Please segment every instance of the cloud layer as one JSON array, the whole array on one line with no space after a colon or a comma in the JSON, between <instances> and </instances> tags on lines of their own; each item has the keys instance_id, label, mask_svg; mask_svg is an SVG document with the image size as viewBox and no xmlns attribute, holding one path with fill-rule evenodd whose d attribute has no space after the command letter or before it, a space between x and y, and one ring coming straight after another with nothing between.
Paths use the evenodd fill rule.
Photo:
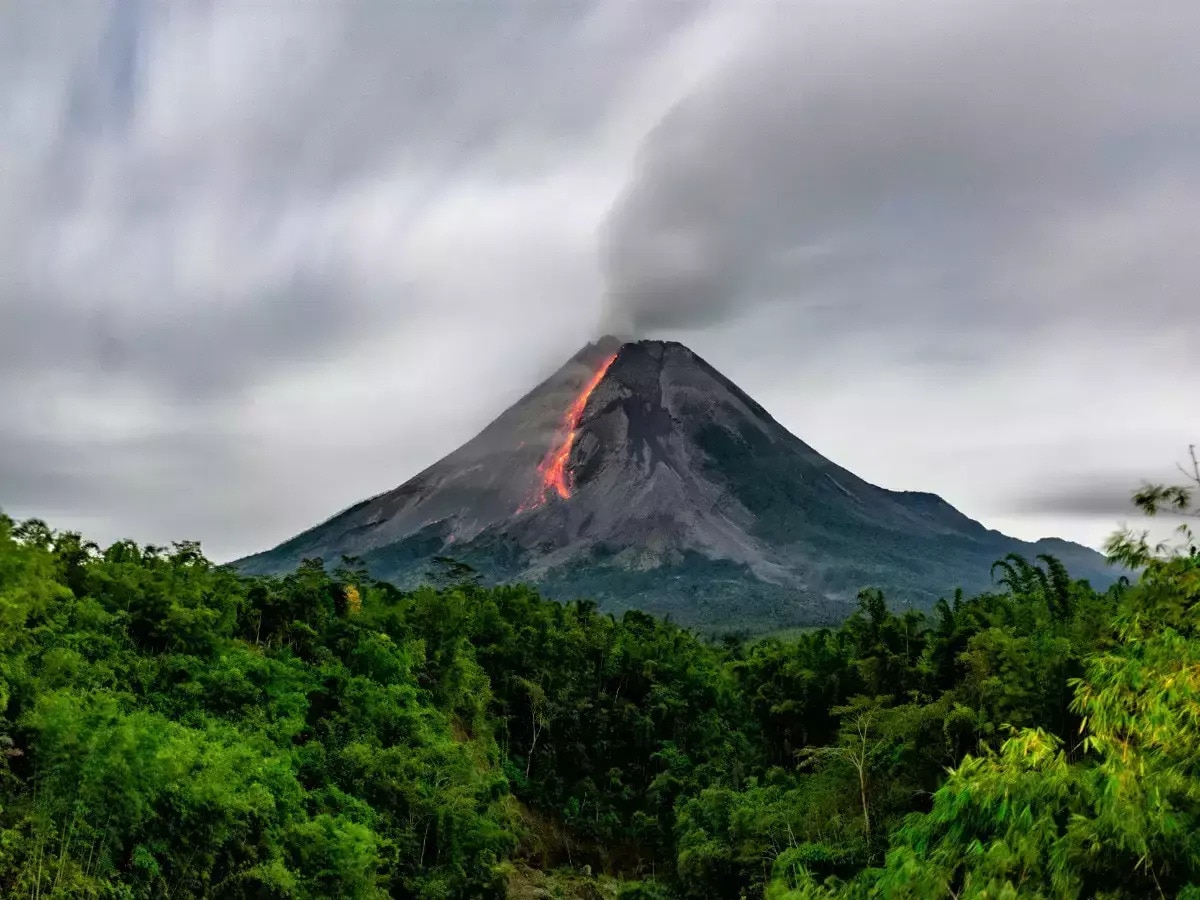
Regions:
<instances>
[{"instance_id":1,"label":"cloud layer","mask_svg":"<svg viewBox=\"0 0 1200 900\"><path fill-rule=\"evenodd\" d=\"M832 458L887 486L936 490L992 524L1099 540L1106 486L1119 476L1166 468L1195 436L1194 392L1200 324L1192 296L1200 275L1200 65L1191 45L1200 11L1183 0L1046 5L1023 1L744 3L268 4L70 0L71 16L34 0L16 0L0 13L0 507L115 539L201 538L218 558L261 549L360 497L395 485L459 444L603 326L685 339ZM1067 498L1057 488L1069 473L1102 486Z\"/></svg>"}]
</instances>

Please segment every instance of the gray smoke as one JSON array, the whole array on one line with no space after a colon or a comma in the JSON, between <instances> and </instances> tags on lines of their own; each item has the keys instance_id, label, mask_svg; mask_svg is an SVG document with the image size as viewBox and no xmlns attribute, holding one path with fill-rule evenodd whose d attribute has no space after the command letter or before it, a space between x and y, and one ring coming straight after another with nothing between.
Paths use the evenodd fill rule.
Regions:
<instances>
[{"instance_id":1,"label":"gray smoke","mask_svg":"<svg viewBox=\"0 0 1200 900\"><path fill-rule=\"evenodd\" d=\"M1126 291L1048 281L1045 243L1075 226L1153 192L1165 180L1199 176L1200 65L1189 42L1200 26L1200 7L1188 0L1165 0L1150 7L1120 0L1058 5L1007 0L764 4L762 26L733 63L677 104L644 141L635 175L611 213L602 239L609 319L640 332L704 326L767 302L833 309L832 319L886 327L948 322L963 329L1023 333L1038 320L1093 314L1127 314ZM1184 288L1193 274L1171 246L1158 257L1130 261L1152 283ZM1143 299L1139 317L1186 318L1186 291L1160 290ZM1094 267L1111 248L1062 248L1096 255L1081 262ZM1168 213L1174 222L1188 215L1177 198Z\"/></svg>"}]
</instances>

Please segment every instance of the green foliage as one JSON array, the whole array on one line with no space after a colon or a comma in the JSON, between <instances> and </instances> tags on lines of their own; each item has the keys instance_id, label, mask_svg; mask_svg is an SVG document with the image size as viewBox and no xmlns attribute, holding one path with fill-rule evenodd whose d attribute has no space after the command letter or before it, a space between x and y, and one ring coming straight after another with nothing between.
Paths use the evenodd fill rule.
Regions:
<instances>
[{"instance_id":1,"label":"green foliage","mask_svg":"<svg viewBox=\"0 0 1200 900\"><path fill-rule=\"evenodd\" d=\"M846 898L1018 898L1196 896L1200 889L1200 555L1188 531L1178 546L1152 548L1135 533L1115 537L1110 552L1141 567L1140 579L1097 592L1049 556L998 560L991 591L940 600L930 616L893 610L879 591L862 591L857 609L841 626L762 640L712 642L639 611L607 616L589 602L554 603L523 586L484 588L470 567L440 559L435 586L405 592L368 578L360 561L347 558L335 571L309 560L285 578L245 578L208 562L193 542L162 549L120 542L105 549L36 521L17 524L0 516L0 894L41 898L337 897ZM1190 490L1147 487L1138 495L1146 508L1192 512Z\"/></svg>"},{"instance_id":2,"label":"green foliage","mask_svg":"<svg viewBox=\"0 0 1200 900\"><path fill-rule=\"evenodd\" d=\"M963 652L971 666L1001 667L998 685L976 677L963 683L981 699L990 693L989 709L1034 713L1036 718L1000 729L1010 735L997 747L987 744L961 761L933 796L931 809L910 814L893 831L883 871L862 870L853 881L819 880L813 867L780 855L771 889L774 897L1003 898L1117 898L1195 896L1200 892L1200 555L1190 531L1184 527L1182 543L1149 548L1145 535L1127 532L1115 535L1109 547L1112 558L1144 567L1140 582L1108 592L1115 604L1108 633L1096 630L1097 615L1086 608L1094 601L1049 561L1044 572L1019 559L998 562L1008 589L1042 599L1061 632L1035 646L1031 657L1014 651L1010 630L988 639L988 653ZM1068 713L1077 721L1072 728L1052 733L1055 715L1046 692L1025 689L1028 665L1049 666L1059 675L1072 669L1074 652L1082 637L1087 651L1079 662L1080 674L1068 677ZM1191 489L1148 486L1134 498L1151 515L1167 500L1176 510L1190 513ZM1200 486L1193 450L1191 478Z\"/></svg>"},{"instance_id":3,"label":"green foliage","mask_svg":"<svg viewBox=\"0 0 1200 900\"><path fill-rule=\"evenodd\" d=\"M0 879L5 895L124 897L334 897L499 895L496 866L517 845L494 736L469 715L489 704L488 680L469 654L436 691L421 687L417 673L431 665L424 640L396 622L379 586L347 583L312 564L280 580L246 580L207 562L194 544L178 544L170 551L122 542L102 551L71 534L55 534L37 521L17 526L0 518L0 657L5 755L0 778Z\"/></svg>"}]
</instances>

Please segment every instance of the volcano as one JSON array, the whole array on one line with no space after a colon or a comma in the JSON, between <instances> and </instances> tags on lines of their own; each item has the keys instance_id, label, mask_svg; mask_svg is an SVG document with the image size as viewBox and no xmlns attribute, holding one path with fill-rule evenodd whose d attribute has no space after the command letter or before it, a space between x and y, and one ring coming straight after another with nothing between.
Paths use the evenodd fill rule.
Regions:
<instances>
[{"instance_id":1,"label":"volcano","mask_svg":"<svg viewBox=\"0 0 1200 900\"><path fill-rule=\"evenodd\" d=\"M402 485L351 507L277 547L233 564L245 573L274 574L291 571L306 557L336 563L344 555L359 557L373 576L409 588L424 580L434 557L449 557L474 567L487 582L528 582L557 599L589 598L615 614L632 607L701 629L766 631L789 626L837 623L849 613L861 587L880 587L894 605L927 608L959 586L970 592L988 588L991 563L1013 551L1031 559L1042 553L1058 556L1074 574L1100 584L1114 580L1101 555L1083 546L1052 538L1028 544L984 527L933 494L887 490L866 482L828 460L776 422L760 405L687 347L668 341L623 342L608 336L579 350L561 369L499 416L472 440Z\"/></svg>"}]
</instances>

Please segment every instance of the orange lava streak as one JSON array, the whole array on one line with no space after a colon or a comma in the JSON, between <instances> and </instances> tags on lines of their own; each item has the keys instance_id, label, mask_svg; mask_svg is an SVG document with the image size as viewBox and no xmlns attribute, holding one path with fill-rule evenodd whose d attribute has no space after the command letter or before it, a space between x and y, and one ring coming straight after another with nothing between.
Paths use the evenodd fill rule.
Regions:
<instances>
[{"instance_id":1,"label":"orange lava streak","mask_svg":"<svg viewBox=\"0 0 1200 900\"><path fill-rule=\"evenodd\" d=\"M568 409L564 417L560 432L563 436L561 442L551 448L537 468L542 480L534 495L521 509L527 509L542 505L546 500L548 492L554 489L563 500L569 498L572 490L567 466L577 434L577 430L588 400L605 375L616 357L615 353L603 361L599 369L593 375Z\"/></svg>"}]
</instances>

